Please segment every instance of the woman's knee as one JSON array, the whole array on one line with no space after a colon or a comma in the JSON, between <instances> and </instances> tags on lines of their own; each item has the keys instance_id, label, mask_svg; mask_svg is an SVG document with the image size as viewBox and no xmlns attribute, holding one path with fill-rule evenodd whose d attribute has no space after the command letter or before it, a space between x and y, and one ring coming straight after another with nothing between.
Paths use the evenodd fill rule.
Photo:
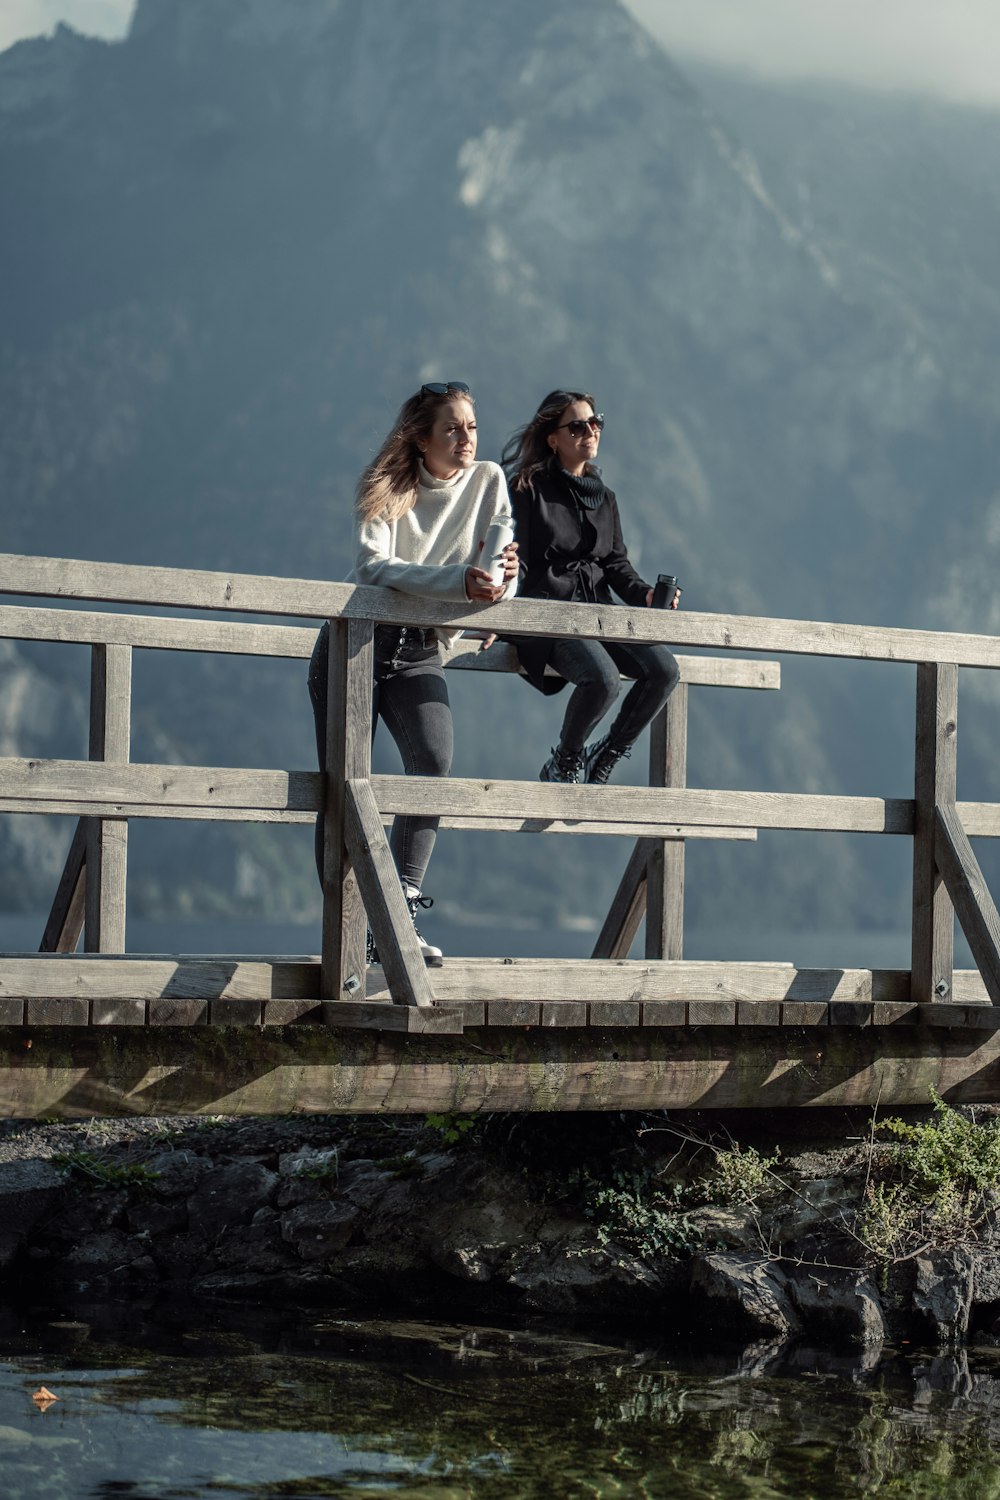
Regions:
<instances>
[{"instance_id":1,"label":"woman's knee","mask_svg":"<svg viewBox=\"0 0 1000 1500\"><path fill-rule=\"evenodd\" d=\"M451 771L453 756L453 748L452 744L432 743L420 748L419 752L411 755L405 767L406 774L428 776L448 776Z\"/></svg>"},{"instance_id":2,"label":"woman's knee","mask_svg":"<svg viewBox=\"0 0 1000 1500\"><path fill-rule=\"evenodd\" d=\"M665 697L669 695L678 684L680 677L680 670L676 658L666 647L657 647L655 651L652 664L648 676L661 688Z\"/></svg>"}]
</instances>

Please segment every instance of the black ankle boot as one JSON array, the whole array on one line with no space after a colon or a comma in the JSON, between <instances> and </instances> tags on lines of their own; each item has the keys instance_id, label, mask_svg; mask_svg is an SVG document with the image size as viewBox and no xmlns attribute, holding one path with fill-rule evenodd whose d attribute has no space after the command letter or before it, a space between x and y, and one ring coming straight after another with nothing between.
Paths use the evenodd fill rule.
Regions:
<instances>
[{"instance_id":1,"label":"black ankle boot","mask_svg":"<svg viewBox=\"0 0 1000 1500\"><path fill-rule=\"evenodd\" d=\"M539 779L544 782L568 783L576 784L581 781L584 768L584 753L565 750L561 744L553 749L551 755L540 770Z\"/></svg>"},{"instance_id":2,"label":"black ankle boot","mask_svg":"<svg viewBox=\"0 0 1000 1500\"><path fill-rule=\"evenodd\" d=\"M630 756L630 747L623 747L616 744L608 734L584 752L584 780L591 784L606 784L619 760Z\"/></svg>"}]
</instances>

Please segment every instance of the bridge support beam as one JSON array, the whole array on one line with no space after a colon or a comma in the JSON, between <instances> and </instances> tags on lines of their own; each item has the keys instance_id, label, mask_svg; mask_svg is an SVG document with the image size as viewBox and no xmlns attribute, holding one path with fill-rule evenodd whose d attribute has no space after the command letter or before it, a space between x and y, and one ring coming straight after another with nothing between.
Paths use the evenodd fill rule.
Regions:
<instances>
[{"instance_id":1,"label":"bridge support beam","mask_svg":"<svg viewBox=\"0 0 1000 1500\"><path fill-rule=\"evenodd\" d=\"M254 1115L516 1111L631 1110L875 1106L881 1109L927 1104L932 1087L951 1103L995 1102L1000 1082L1000 1032L994 1007L986 1007L985 1025L964 1027L876 1026L811 1028L741 1027L581 1030L467 1029L462 1037L345 1031L320 1023L285 1027L0 1027L0 1118L74 1118L99 1116Z\"/></svg>"}]
</instances>

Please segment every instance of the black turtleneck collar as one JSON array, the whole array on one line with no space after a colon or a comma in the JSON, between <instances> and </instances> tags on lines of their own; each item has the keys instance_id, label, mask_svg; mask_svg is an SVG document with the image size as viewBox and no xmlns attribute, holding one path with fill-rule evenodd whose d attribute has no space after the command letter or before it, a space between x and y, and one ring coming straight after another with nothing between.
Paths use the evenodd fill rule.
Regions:
<instances>
[{"instance_id":1,"label":"black turtleneck collar","mask_svg":"<svg viewBox=\"0 0 1000 1500\"><path fill-rule=\"evenodd\" d=\"M606 488L599 473L576 475L571 473L556 462L553 467L577 501L586 510L596 510L603 501Z\"/></svg>"}]
</instances>

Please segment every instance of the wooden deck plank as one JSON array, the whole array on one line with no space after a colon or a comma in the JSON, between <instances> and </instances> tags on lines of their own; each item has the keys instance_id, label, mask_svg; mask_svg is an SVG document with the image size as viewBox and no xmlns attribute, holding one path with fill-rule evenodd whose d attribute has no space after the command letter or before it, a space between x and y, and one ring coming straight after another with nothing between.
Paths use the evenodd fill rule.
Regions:
<instances>
[{"instance_id":1,"label":"wooden deck plank","mask_svg":"<svg viewBox=\"0 0 1000 1500\"><path fill-rule=\"evenodd\" d=\"M781 1026L826 1025L831 1003L862 1008L840 1012L834 1024L856 1024L859 1013L870 1024L897 1024L912 1003L907 970L799 970L790 965L631 961L452 959L435 972L436 1004L461 1007L468 1025L483 1025L487 1007L500 1005L504 1024L561 1024L581 1025L586 1005L643 1005L641 1025L716 1024L720 1002L736 1020L736 1004L742 1006L747 1025L760 1023L751 1007L779 1005ZM263 1002L262 1024L273 1025L316 1015L319 1002L319 961L316 957L268 959L238 956L31 955L0 957L0 1024L21 1024L26 1000L49 1004L47 1024L81 1024L79 1008L61 1009L71 1002L104 1006L94 1013L95 1024L109 1024L116 1003L131 1009L149 1003L149 1025L209 1024L209 1001L249 1001L254 1016ZM994 1013L981 978L976 971L956 971L955 1001L912 1016L912 1024L991 1025ZM391 999L382 969L367 971L368 1002L379 1004ZM543 1014L545 1020L525 1021L523 1017ZM898 1007L894 1011L871 1009L878 1005ZM685 1016L688 1005L694 1005L693 1018Z\"/></svg>"}]
</instances>

